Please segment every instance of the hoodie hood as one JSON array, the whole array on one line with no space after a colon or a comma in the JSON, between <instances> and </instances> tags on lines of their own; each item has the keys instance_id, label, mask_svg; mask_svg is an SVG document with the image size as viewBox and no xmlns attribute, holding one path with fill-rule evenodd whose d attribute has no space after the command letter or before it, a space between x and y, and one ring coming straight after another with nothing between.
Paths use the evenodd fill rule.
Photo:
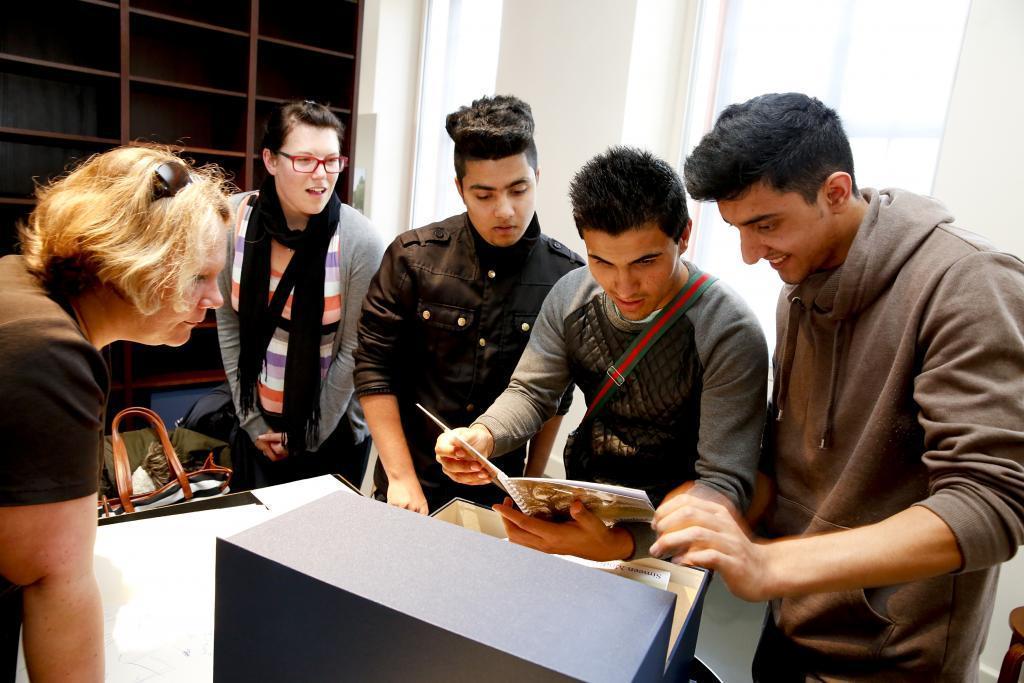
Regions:
<instances>
[{"instance_id":1,"label":"hoodie hood","mask_svg":"<svg viewBox=\"0 0 1024 683\"><path fill-rule=\"evenodd\" d=\"M898 189L876 189L866 188L860 193L868 203L867 210L845 261L831 276L826 277L813 299L816 309L827 311L833 320L843 320L854 316L871 305L893 282L905 264L937 226L953 223L953 215L937 200ZM790 300L803 286L803 282L786 293Z\"/></svg>"},{"instance_id":2,"label":"hoodie hood","mask_svg":"<svg viewBox=\"0 0 1024 683\"><path fill-rule=\"evenodd\" d=\"M783 420L800 320L807 313L813 318L825 318L833 328L830 371L827 381L826 415L818 445L821 450L831 448L835 398L837 394L840 370L839 362L856 315L871 305L894 281L905 264L937 227L952 223L953 217L943 205L936 200L899 189L876 190L866 187L861 193L868 207L844 263L835 270L813 274L799 284L788 287L783 293L789 303L787 333L781 355L782 362L776 377L775 420Z\"/></svg>"}]
</instances>

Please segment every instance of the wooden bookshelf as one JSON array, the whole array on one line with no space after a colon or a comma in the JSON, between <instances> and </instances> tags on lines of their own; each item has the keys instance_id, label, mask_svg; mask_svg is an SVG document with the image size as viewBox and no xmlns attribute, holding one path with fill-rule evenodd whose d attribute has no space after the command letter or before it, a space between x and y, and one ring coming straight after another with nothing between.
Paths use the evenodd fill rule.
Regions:
<instances>
[{"instance_id":1,"label":"wooden bookshelf","mask_svg":"<svg viewBox=\"0 0 1024 683\"><path fill-rule=\"evenodd\" d=\"M60 0L54 3L6 2L0 29L0 256L16 251L16 224L32 212L34 184L51 179L93 153L141 140L170 144L199 164L218 164L240 189L254 189L264 177L259 146L266 117L276 104L293 98L327 102L347 127L342 153L351 157L353 148L362 6L357 0L334 0L319 8L315 23L290 0ZM189 343L177 350L119 343L106 350L113 383L110 414L126 405L147 405L154 392L215 384L223 379L213 314L195 330ZM351 181L348 169L339 177L337 193L350 202Z\"/></svg>"}]
</instances>

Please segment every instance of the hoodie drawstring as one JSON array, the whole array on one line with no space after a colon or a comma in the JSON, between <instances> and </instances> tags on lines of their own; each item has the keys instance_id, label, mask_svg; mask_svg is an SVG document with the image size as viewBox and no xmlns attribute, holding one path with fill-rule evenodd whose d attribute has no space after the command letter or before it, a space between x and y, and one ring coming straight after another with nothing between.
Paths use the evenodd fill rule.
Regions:
<instances>
[{"instance_id":1,"label":"hoodie drawstring","mask_svg":"<svg viewBox=\"0 0 1024 683\"><path fill-rule=\"evenodd\" d=\"M826 408L825 423L818 447L821 451L831 448L835 403L838 381L840 360L843 344L843 339L846 329L844 322L841 318L837 323L833 343Z\"/></svg>"},{"instance_id":2,"label":"hoodie drawstring","mask_svg":"<svg viewBox=\"0 0 1024 683\"><path fill-rule=\"evenodd\" d=\"M798 334L803 311L803 301L798 297L792 297L790 304L785 343L782 354L782 363L775 379L777 386L775 402L775 421L782 422L789 388L789 382L795 355ZM847 326L843 320L838 319L833 340L824 426L818 444L819 450L828 450L832 443L835 404L838 388L841 353L844 345Z\"/></svg>"},{"instance_id":3,"label":"hoodie drawstring","mask_svg":"<svg viewBox=\"0 0 1024 683\"><path fill-rule=\"evenodd\" d=\"M794 359L800 322L803 306L802 300L798 297L792 297L790 306L786 338L782 356L783 360L776 379L778 386L775 403L776 413L775 421L782 421L788 391L789 377Z\"/></svg>"}]
</instances>

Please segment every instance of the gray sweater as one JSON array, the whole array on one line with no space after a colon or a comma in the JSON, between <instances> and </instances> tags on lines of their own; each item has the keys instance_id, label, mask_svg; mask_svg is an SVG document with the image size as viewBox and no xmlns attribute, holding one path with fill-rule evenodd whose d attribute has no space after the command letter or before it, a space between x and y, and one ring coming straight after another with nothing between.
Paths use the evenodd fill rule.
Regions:
<instances>
[{"instance_id":1,"label":"gray sweater","mask_svg":"<svg viewBox=\"0 0 1024 683\"><path fill-rule=\"evenodd\" d=\"M319 442L309 446L309 451L316 451L338 426L343 415L348 417L356 442L361 441L370 435L359 402L354 395L352 355L356 345L358 323L362 302L373 276L379 267L384 250L383 240L366 217L348 205L342 204L338 232L341 244L340 278L343 298L343 310L335 336L334 347L335 356L321 388ZM236 411L240 404L240 390L237 378L239 350L239 323L237 313L231 306L231 277L235 252L234 238L237 228L237 209L241 201L252 193L241 193L231 197L232 221L226 240L227 259L218 281L225 304L216 311L220 349L224 367L231 389ZM259 410L243 415L239 412L240 423L252 439L268 431L268 427Z\"/></svg>"},{"instance_id":2,"label":"gray sweater","mask_svg":"<svg viewBox=\"0 0 1024 683\"><path fill-rule=\"evenodd\" d=\"M733 290L719 280L684 314L693 325L695 346L701 371L696 470L699 480L729 497L742 510L748 506L759 454L766 406L768 355L763 333L751 310ZM525 442L553 415L563 392L573 380L567 335L571 316L597 297L610 322L624 331L639 333L645 324L622 320L587 268L581 268L562 277L546 298L529 341L508 387L478 420L494 434L496 455L506 452Z\"/></svg>"}]
</instances>

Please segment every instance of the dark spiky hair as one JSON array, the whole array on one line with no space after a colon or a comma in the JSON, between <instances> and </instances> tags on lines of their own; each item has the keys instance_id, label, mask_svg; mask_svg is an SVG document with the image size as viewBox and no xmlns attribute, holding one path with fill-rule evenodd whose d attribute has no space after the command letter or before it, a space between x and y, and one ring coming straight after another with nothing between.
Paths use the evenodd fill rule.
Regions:
<instances>
[{"instance_id":1,"label":"dark spiky hair","mask_svg":"<svg viewBox=\"0 0 1024 683\"><path fill-rule=\"evenodd\" d=\"M572 180L569 191L574 220L581 237L584 229L598 230L614 236L654 221L666 235L678 242L689 222L685 193L681 179L668 163L647 151L624 146L615 146L589 160Z\"/></svg>"},{"instance_id":2,"label":"dark spiky hair","mask_svg":"<svg viewBox=\"0 0 1024 683\"><path fill-rule=\"evenodd\" d=\"M537 150L533 139L534 123L530 106L518 98L507 94L475 99L469 107L464 106L447 116L446 129L455 144L454 163L457 178L461 181L465 174L465 162L475 160L495 160L524 153L531 168L537 169Z\"/></svg>"},{"instance_id":3,"label":"dark spiky hair","mask_svg":"<svg viewBox=\"0 0 1024 683\"><path fill-rule=\"evenodd\" d=\"M743 194L753 185L762 181L778 192L798 192L806 202L813 204L824 181L834 172L841 171L850 174L856 194L852 150L838 114L819 100L801 93L773 93L755 97L743 103L730 105L719 116L712 130L706 134L687 159L684 168L687 190L694 199L705 201L732 200Z\"/></svg>"}]
</instances>

